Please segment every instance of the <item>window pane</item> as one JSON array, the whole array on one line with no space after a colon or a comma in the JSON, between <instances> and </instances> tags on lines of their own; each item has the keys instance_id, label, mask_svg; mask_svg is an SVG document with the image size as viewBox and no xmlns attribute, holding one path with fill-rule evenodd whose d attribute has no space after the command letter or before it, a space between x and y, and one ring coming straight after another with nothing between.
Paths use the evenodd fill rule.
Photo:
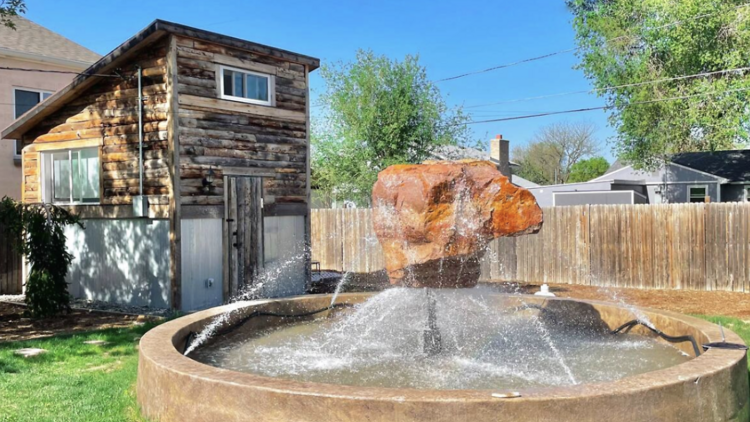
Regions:
<instances>
[{"instance_id":1,"label":"window pane","mask_svg":"<svg viewBox=\"0 0 750 422\"><path fill-rule=\"evenodd\" d=\"M260 100L263 101L268 101L268 78L266 77L250 74L246 75L247 87L247 98Z\"/></svg>"},{"instance_id":2,"label":"window pane","mask_svg":"<svg viewBox=\"0 0 750 422\"><path fill-rule=\"evenodd\" d=\"M52 153L53 179L53 202L70 202L70 181L71 173L69 155L68 151L57 153Z\"/></svg>"},{"instance_id":3,"label":"window pane","mask_svg":"<svg viewBox=\"0 0 750 422\"><path fill-rule=\"evenodd\" d=\"M22 141L20 140L15 140L14 143L15 145L14 150L14 154L18 156L21 156L23 147L24 146Z\"/></svg>"},{"instance_id":4,"label":"window pane","mask_svg":"<svg viewBox=\"0 0 750 422\"><path fill-rule=\"evenodd\" d=\"M73 170L73 195L75 201L84 202L99 202L99 166L98 151L95 147L72 152Z\"/></svg>"},{"instance_id":5,"label":"window pane","mask_svg":"<svg viewBox=\"0 0 750 422\"><path fill-rule=\"evenodd\" d=\"M234 91L233 95L237 97L244 97L244 81L243 74L238 72L233 72L233 77Z\"/></svg>"},{"instance_id":6,"label":"window pane","mask_svg":"<svg viewBox=\"0 0 750 422\"><path fill-rule=\"evenodd\" d=\"M42 100L44 100L48 98L53 94L48 92L47 92L43 92L45 93L42 93Z\"/></svg>"},{"instance_id":7,"label":"window pane","mask_svg":"<svg viewBox=\"0 0 750 422\"><path fill-rule=\"evenodd\" d=\"M690 189L690 196L693 197L698 197L702 198L706 196L706 188L704 187L693 187L691 188Z\"/></svg>"},{"instance_id":8,"label":"window pane","mask_svg":"<svg viewBox=\"0 0 750 422\"><path fill-rule=\"evenodd\" d=\"M36 105L40 102L40 95L38 92L34 92L21 90L15 90L15 118L18 118Z\"/></svg>"},{"instance_id":9,"label":"window pane","mask_svg":"<svg viewBox=\"0 0 750 422\"><path fill-rule=\"evenodd\" d=\"M232 71L224 69L223 74L223 91L224 95L233 95L232 80Z\"/></svg>"}]
</instances>

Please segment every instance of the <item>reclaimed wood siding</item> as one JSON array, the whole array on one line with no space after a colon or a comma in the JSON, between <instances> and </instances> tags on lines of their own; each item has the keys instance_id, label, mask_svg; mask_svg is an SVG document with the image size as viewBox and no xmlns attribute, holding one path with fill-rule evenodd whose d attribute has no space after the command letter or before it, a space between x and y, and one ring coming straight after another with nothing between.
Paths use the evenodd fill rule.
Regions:
<instances>
[{"instance_id":1,"label":"reclaimed wood siding","mask_svg":"<svg viewBox=\"0 0 750 422\"><path fill-rule=\"evenodd\" d=\"M223 205L223 174L238 174L264 176L265 203L306 203L307 119L306 110L307 98L306 67L292 62L188 38L177 37L180 169L181 175L180 188L182 204ZM275 102L273 106L256 105L220 99L217 74L221 65L250 70L273 75ZM216 182L211 192L207 193L202 190L202 180L210 167L216 173Z\"/></svg>"},{"instance_id":2,"label":"reclaimed wood siding","mask_svg":"<svg viewBox=\"0 0 750 422\"><path fill-rule=\"evenodd\" d=\"M742 203L623 205L592 205L544 208L544 227L538 234L513 238L500 238L491 243L482 262L482 278L488 280L590 285L594 286L653 289L716 290L742 292L750 292L750 204ZM342 271L373 272L383 268L382 252L371 227L371 214L369 210L312 210L312 259L320 262L323 269Z\"/></svg>"},{"instance_id":3,"label":"reclaimed wood siding","mask_svg":"<svg viewBox=\"0 0 750 422\"><path fill-rule=\"evenodd\" d=\"M143 69L144 174L144 194L148 196L150 204L166 204L169 192L167 169L167 88L165 83L166 61L166 40L159 40L151 47L137 54L119 71L122 78L104 78L85 91L24 135L25 150L23 156L24 187L23 198L25 202L40 202L40 153L36 150L55 148L55 142L62 148L75 148L78 144L89 146L95 139L100 147L101 183L101 204L132 204L132 196L138 194L138 101L136 65L140 65Z\"/></svg>"},{"instance_id":4,"label":"reclaimed wood siding","mask_svg":"<svg viewBox=\"0 0 750 422\"><path fill-rule=\"evenodd\" d=\"M13 248L11 240L9 239L4 227L0 226L0 295L5 294L22 294L22 256Z\"/></svg>"}]
</instances>

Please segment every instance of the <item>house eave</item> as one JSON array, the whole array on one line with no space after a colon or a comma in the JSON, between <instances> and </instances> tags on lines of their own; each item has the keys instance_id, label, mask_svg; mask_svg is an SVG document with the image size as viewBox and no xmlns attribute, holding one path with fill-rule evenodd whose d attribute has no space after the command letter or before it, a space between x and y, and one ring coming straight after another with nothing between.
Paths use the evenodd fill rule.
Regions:
<instances>
[{"instance_id":1,"label":"house eave","mask_svg":"<svg viewBox=\"0 0 750 422\"><path fill-rule=\"evenodd\" d=\"M30 53L0 47L0 57L3 57L15 59L31 62L52 65L62 67L76 71L80 71L85 69L93 63L84 61L72 60L63 58Z\"/></svg>"}]
</instances>

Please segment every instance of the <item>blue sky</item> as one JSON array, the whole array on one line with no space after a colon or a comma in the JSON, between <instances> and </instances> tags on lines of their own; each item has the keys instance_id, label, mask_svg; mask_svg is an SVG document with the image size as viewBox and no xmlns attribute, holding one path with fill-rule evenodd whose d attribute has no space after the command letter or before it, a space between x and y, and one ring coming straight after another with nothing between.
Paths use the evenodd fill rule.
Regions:
<instances>
[{"instance_id":1,"label":"blue sky","mask_svg":"<svg viewBox=\"0 0 750 422\"><path fill-rule=\"evenodd\" d=\"M324 62L351 61L357 49L363 47L399 60L407 54L418 54L430 77L435 80L574 47L574 36L563 0L528 0L521 2L499 1L452 0L306 1L228 1L221 2L186 0L135 1L107 0L92 1L28 0L28 18L61 34L101 54L105 54L157 18L168 20L318 57ZM468 106L557 93L591 89L581 71L572 69L578 60L572 52L542 60L438 84L449 103ZM476 140L488 140L496 134L503 134L513 145L526 143L541 126L559 121L588 121L595 124L602 154L611 162L612 154L606 140L615 133L608 127L604 111L471 125ZM474 112L475 121L560 110L600 106L605 102L592 93L466 109ZM322 81L314 72L310 79L313 96L322 89Z\"/></svg>"}]
</instances>

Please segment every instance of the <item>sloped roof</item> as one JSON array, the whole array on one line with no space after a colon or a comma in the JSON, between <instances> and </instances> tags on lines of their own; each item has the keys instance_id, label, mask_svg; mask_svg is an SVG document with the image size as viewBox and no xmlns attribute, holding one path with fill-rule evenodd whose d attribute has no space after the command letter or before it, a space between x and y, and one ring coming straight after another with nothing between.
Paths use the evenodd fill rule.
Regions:
<instances>
[{"instance_id":1,"label":"sloped roof","mask_svg":"<svg viewBox=\"0 0 750 422\"><path fill-rule=\"evenodd\" d=\"M607 170L602 176L606 175L610 173L614 172L627 166L623 164L618 160L615 160L610 166Z\"/></svg>"},{"instance_id":2,"label":"sloped roof","mask_svg":"<svg viewBox=\"0 0 750 422\"><path fill-rule=\"evenodd\" d=\"M524 188L528 188L539 187L540 185L528 180L521 177L517 175L513 174L511 178L511 182L516 185Z\"/></svg>"},{"instance_id":3,"label":"sloped roof","mask_svg":"<svg viewBox=\"0 0 750 422\"><path fill-rule=\"evenodd\" d=\"M489 153L474 148L451 145L441 145L432 149L429 153L432 158L440 160L453 161L466 159L491 161L495 163L498 161L492 158ZM535 183L514 174L511 174L511 182L516 185L525 188L535 187L540 186ZM510 162L511 167L517 167L518 163Z\"/></svg>"},{"instance_id":4,"label":"sloped roof","mask_svg":"<svg viewBox=\"0 0 750 422\"><path fill-rule=\"evenodd\" d=\"M697 170L715 175L726 179L730 182L750 181L750 149L745 149L741 150L732 150L709 152L700 152L682 153L674 155L670 161Z\"/></svg>"},{"instance_id":5,"label":"sloped roof","mask_svg":"<svg viewBox=\"0 0 750 422\"><path fill-rule=\"evenodd\" d=\"M19 138L42 120L62 107L101 79L100 75L112 72L129 58L168 34L174 34L252 52L256 54L273 57L283 60L308 66L310 71L318 68L320 64L319 59L312 57L228 36L183 25L157 19L145 28L119 46L75 77L71 83L34 107L12 123L1 132L0 138L7 139Z\"/></svg>"},{"instance_id":6,"label":"sloped roof","mask_svg":"<svg viewBox=\"0 0 750 422\"><path fill-rule=\"evenodd\" d=\"M488 152L474 148L452 145L441 145L432 149L429 153L432 158L443 160L452 161L467 159L484 160L496 162L497 160L493 159ZM510 160L509 162L511 166L518 166L518 164Z\"/></svg>"},{"instance_id":7,"label":"sloped roof","mask_svg":"<svg viewBox=\"0 0 750 422\"><path fill-rule=\"evenodd\" d=\"M99 59L100 55L52 31L21 16L17 16L12 19L16 29L12 29L0 24L0 51L4 50L9 53L14 52L32 56L48 57L70 62L78 62L82 68L87 66Z\"/></svg>"}]
</instances>

